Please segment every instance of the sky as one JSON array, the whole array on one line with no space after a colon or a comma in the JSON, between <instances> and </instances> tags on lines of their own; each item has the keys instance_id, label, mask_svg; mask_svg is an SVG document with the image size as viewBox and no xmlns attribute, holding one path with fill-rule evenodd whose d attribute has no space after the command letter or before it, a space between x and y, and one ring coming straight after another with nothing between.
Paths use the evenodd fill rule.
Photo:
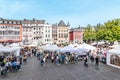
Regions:
<instances>
[{"instance_id":1,"label":"sky","mask_svg":"<svg viewBox=\"0 0 120 80\"><path fill-rule=\"evenodd\" d=\"M60 20L63 20L67 25L67 22L69 22L71 27L78 27L80 25L82 27L84 27L88 25L88 24L95 25L98 23L103 23L108 21L109 20L116 19L120 18L120 0L0 0L0 17L7 19L33 19L33 18L41 20L46 20L47 23L53 24L55 23L59 23Z\"/></svg>"}]
</instances>

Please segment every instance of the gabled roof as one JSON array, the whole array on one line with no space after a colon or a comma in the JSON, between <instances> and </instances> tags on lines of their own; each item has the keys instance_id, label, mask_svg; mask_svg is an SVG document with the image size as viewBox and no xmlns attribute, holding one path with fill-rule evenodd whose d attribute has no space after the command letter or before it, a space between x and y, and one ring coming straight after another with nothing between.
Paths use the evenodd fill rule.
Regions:
<instances>
[{"instance_id":1,"label":"gabled roof","mask_svg":"<svg viewBox=\"0 0 120 80\"><path fill-rule=\"evenodd\" d=\"M59 26L66 26L66 25L63 20L61 20L58 25Z\"/></svg>"}]
</instances>

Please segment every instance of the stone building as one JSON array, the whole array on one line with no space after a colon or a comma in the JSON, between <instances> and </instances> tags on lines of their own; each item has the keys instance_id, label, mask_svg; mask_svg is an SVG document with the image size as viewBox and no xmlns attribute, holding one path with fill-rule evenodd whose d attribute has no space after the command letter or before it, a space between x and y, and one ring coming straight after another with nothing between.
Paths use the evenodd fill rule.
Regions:
<instances>
[{"instance_id":1,"label":"stone building","mask_svg":"<svg viewBox=\"0 0 120 80\"><path fill-rule=\"evenodd\" d=\"M62 19L58 24L57 29L57 43L60 44L65 43L69 43L69 34L70 26L68 22L67 26Z\"/></svg>"}]
</instances>

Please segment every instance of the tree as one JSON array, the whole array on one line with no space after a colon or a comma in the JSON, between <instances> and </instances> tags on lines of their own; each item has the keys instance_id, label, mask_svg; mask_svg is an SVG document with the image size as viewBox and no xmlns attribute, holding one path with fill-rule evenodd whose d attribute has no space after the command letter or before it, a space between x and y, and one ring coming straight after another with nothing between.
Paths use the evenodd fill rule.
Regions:
<instances>
[{"instance_id":1,"label":"tree","mask_svg":"<svg viewBox=\"0 0 120 80\"><path fill-rule=\"evenodd\" d=\"M89 26L88 24L84 31L84 40L94 39L98 41L102 40L106 40L110 42L119 41L120 41L120 19L113 19L115 20L110 20L107 22L103 24L98 23L95 27L94 25L94 27L89 24Z\"/></svg>"},{"instance_id":2,"label":"tree","mask_svg":"<svg viewBox=\"0 0 120 80\"><path fill-rule=\"evenodd\" d=\"M110 42L113 42L117 40L120 40L120 20L118 19L116 19L111 21L109 20L108 22L104 23L104 25L100 28L99 29L97 33L96 32L97 36L97 40L106 40Z\"/></svg>"},{"instance_id":3,"label":"tree","mask_svg":"<svg viewBox=\"0 0 120 80\"><path fill-rule=\"evenodd\" d=\"M84 40L87 41L93 41L91 40L96 39L96 33L94 29L94 27L92 27L89 23L88 26L85 28L84 33Z\"/></svg>"}]
</instances>

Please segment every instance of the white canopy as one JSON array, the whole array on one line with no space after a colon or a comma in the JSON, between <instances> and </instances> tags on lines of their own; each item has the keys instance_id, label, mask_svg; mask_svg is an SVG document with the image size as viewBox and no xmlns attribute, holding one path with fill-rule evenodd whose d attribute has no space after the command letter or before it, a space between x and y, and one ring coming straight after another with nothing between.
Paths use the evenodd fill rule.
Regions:
<instances>
[{"instance_id":1,"label":"white canopy","mask_svg":"<svg viewBox=\"0 0 120 80\"><path fill-rule=\"evenodd\" d=\"M55 51L59 50L59 47L56 45L45 45L43 48L43 50L51 51Z\"/></svg>"},{"instance_id":2,"label":"white canopy","mask_svg":"<svg viewBox=\"0 0 120 80\"><path fill-rule=\"evenodd\" d=\"M87 50L87 51L96 49L96 48L88 44L84 43L80 45L76 48L84 49Z\"/></svg>"},{"instance_id":3,"label":"white canopy","mask_svg":"<svg viewBox=\"0 0 120 80\"><path fill-rule=\"evenodd\" d=\"M65 47L60 49L59 51L62 52L67 52L74 53L78 55L85 55L87 51L96 49L96 48L88 44L84 44L86 43L80 45L76 44L71 44L67 46L65 46Z\"/></svg>"},{"instance_id":4,"label":"white canopy","mask_svg":"<svg viewBox=\"0 0 120 80\"><path fill-rule=\"evenodd\" d=\"M14 52L15 55L18 56L20 52L21 47L16 47L4 46L0 46L0 52Z\"/></svg>"},{"instance_id":5,"label":"white canopy","mask_svg":"<svg viewBox=\"0 0 120 80\"><path fill-rule=\"evenodd\" d=\"M110 53L120 54L120 46L119 46L114 49L109 50L108 53L109 55L109 53L112 54Z\"/></svg>"},{"instance_id":6,"label":"white canopy","mask_svg":"<svg viewBox=\"0 0 120 80\"><path fill-rule=\"evenodd\" d=\"M107 53L107 64L109 65L120 69L120 66L113 64L111 64L111 62L112 58L111 60L112 55L116 55L119 56L120 59L120 46L117 47L117 48L109 50Z\"/></svg>"},{"instance_id":7,"label":"white canopy","mask_svg":"<svg viewBox=\"0 0 120 80\"><path fill-rule=\"evenodd\" d=\"M14 51L11 47L7 46L0 46L0 52L10 52Z\"/></svg>"},{"instance_id":8,"label":"white canopy","mask_svg":"<svg viewBox=\"0 0 120 80\"><path fill-rule=\"evenodd\" d=\"M65 46L65 47L60 49L60 52L69 52L74 53L76 51L75 48L70 45L69 46Z\"/></svg>"},{"instance_id":9,"label":"white canopy","mask_svg":"<svg viewBox=\"0 0 120 80\"><path fill-rule=\"evenodd\" d=\"M13 47L17 47L21 46L17 43L14 43L9 46Z\"/></svg>"}]
</instances>

